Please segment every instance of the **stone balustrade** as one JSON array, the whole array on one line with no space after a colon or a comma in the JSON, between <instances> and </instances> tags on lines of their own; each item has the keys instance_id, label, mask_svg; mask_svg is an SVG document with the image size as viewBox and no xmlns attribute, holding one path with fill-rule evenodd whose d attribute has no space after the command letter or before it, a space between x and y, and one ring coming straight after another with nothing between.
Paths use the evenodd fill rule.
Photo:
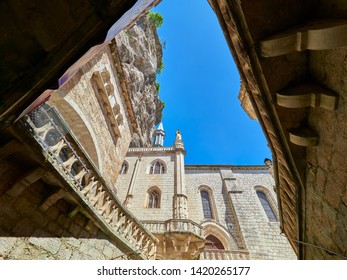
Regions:
<instances>
[{"instance_id":1,"label":"stone balustrade","mask_svg":"<svg viewBox=\"0 0 347 280\"><path fill-rule=\"evenodd\" d=\"M168 232L191 233L195 234L196 236L201 237L204 235L202 227L198 224L188 219L169 219L171 220L161 221L142 221L142 222L148 230L154 234L163 234Z\"/></svg>"},{"instance_id":2,"label":"stone balustrade","mask_svg":"<svg viewBox=\"0 0 347 280\"><path fill-rule=\"evenodd\" d=\"M206 249L202 252L203 256L202 255L203 259L208 260L240 260L249 259L249 255L248 252L240 251L231 251L219 249Z\"/></svg>"},{"instance_id":3,"label":"stone balustrade","mask_svg":"<svg viewBox=\"0 0 347 280\"><path fill-rule=\"evenodd\" d=\"M121 243L126 247L126 251L130 251L140 259L155 259L157 239L127 210L123 207L97 170L88 156L55 110L44 104L24 118L23 124L30 132L42 148L42 152L46 158L69 185L74 193L78 197L82 199L83 203L88 209L83 210L89 212L99 225L107 231L116 240Z\"/></svg>"}]
</instances>

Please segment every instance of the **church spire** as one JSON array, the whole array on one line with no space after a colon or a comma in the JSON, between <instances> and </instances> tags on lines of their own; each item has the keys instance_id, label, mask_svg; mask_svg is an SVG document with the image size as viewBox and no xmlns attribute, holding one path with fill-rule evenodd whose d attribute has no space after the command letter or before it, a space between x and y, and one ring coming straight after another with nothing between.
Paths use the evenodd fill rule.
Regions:
<instances>
[{"instance_id":1,"label":"church spire","mask_svg":"<svg viewBox=\"0 0 347 280\"><path fill-rule=\"evenodd\" d=\"M164 139L166 135L164 131L163 125L161 121L157 128L155 132L153 144L153 146L157 147L161 147L164 146Z\"/></svg>"}]
</instances>

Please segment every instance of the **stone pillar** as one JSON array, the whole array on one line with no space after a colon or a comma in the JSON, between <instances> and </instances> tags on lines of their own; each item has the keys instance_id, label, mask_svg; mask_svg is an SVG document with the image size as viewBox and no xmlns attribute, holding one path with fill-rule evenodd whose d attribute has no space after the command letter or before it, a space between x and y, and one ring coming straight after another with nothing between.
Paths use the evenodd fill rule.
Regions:
<instances>
[{"instance_id":1,"label":"stone pillar","mask_svg":"<svg viewBox=\"0 0 347 280\"><path fill-rule=\"evenodd\" d=\"M124 202L124 205L128 208L132 207L131 206L132 201L133 197L133 191L137 175L142 156L140 154L139 156L135 163L135 167L131 178L127 194L126 198Z\"/></svg>"},{"instance_id":2,"label":"stone pillar","mask_svg":"<svg viewBox=\"0 0 347 280\"><path fill-rule=\"evenodd\" d=\"M185 154L184 145L180 131L178 130L176 133L176 139L174 143L175 153L175 167L174 172L175 176L174 204L174 208L173 219L188 219L188 213L187 200L185 180L184 158Z\"/></svg>"}]
</instances>

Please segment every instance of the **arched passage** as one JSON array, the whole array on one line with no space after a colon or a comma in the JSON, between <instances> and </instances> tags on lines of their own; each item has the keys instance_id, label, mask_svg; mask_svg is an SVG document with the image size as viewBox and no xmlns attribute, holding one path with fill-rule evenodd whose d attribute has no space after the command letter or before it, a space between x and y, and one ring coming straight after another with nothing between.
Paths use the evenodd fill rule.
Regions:
<instances>
[{"instance_id":1,"label":"arched passage","mask_svg":"<svg viewBox=\"0 0 347 280\"><path fill-rule=\"evenodd\" d=\"M217 223L213 222L206 222L202 224L205 234L205 245L203 253L203 258L213 260L227 260L234 259L233 255L233 251L238 250L238 247L235 240L231 235L224 227Z\"/></svg>"},{"instance_id":2,"label":"arched passage","mask_svg":"<svg viewBox=\"0 0 347 280\"><path fill-rule=\"evenodd\" d=\"M93 130L91 126L87 120L84 120L84 114L81 112L76 104L72 102L68 102L64 99L60 97L56 92L51 97L49 101L49 105L56 107L60 114L64 119L70 129L76 137L91 159L97 168L101 171L101 162L100 155L98 152L97 142L97 138L94 134Z\"/></svg>"},{"instance_id":3,"label":"arched passage","mask_svg":"<svg viewBox=\"0 0 347 280\"><path fill-rule=\"evenodd\" d=\"M214 222L206 222L201 224L201 226L203 226L205 234L205 239L210 236L213 236L219 240L225 250L229 250L229 251L238 249L237 243L236 242L229 232L223 227L219 224Z\"/></svg>"},{"instance_id":4,"label":"arched passage","mask_svg":"<svg viewBox=\"0 0 347 280\"><path fill-rule=\"evenodd\" d=\"M212 249L216 249L223 250L225 249L222 243L218 238L213 235L210 235L206 237L205 250L208 249L208 250Z\"/></svg>"}]
</instances>

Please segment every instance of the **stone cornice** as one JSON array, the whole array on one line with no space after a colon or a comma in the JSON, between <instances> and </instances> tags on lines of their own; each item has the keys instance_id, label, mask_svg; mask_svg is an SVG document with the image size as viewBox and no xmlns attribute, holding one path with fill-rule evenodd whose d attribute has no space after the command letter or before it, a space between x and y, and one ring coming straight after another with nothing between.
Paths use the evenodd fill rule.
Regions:
<instances>
[{"instance_id":1,"label":"stone cornice","mask_svg":"<svg viewBox=\"0 0 347 280\"><path fill-rule=\"evenodd\" d=\"M146 148L129 148L128 153L150 153L167 152L173 152L176 150L172 147L150 147Z\"/></svg>"},{"instance_id":2,"label":"stone cornice","mask_svg":"<svg viewBox=\"0 0 347 280\"><path fill-rule=\"evenodd\" d=\"M223 169L242 170L268 170L267 166L263 165L185 165L185 169L188 170L216 170Z\"/></svg>"}]
</instances>

